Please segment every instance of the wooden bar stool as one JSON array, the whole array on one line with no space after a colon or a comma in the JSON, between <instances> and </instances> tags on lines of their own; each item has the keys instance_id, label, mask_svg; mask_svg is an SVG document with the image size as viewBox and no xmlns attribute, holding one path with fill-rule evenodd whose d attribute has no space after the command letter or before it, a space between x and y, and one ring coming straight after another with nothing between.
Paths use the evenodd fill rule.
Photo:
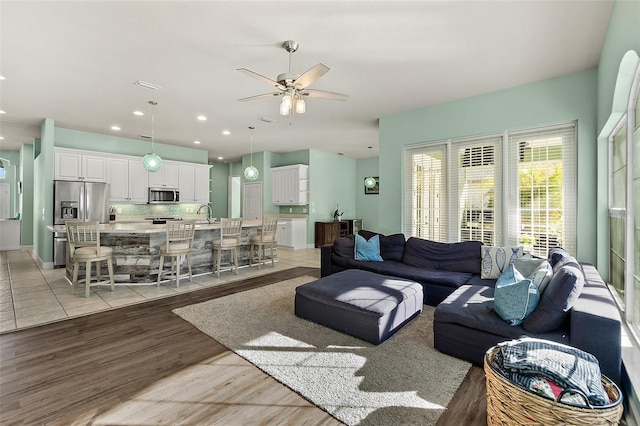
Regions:
<instances>
[{"instance_id":1,"label":"wooden bar stool","mask_svg":"<svg viewBox=\"0 0 640 426\"><path fill-rule=\"evenodd\" d=\"M230 251L229 260L230 270L235 269L236 275L238 275L238 249L240 245L240 241L242 225L242 218L221 218L220 239L213 241L214 265L214 272L216 272L218 277L220 276L220 272L222 253L224 251Z\"/></svg>"},{"instance_id":2,"label":"wooden bar stool","mask_svg":"<svg viewBox=\"0 0 640 426\"><path fill-rule=\"evenodd\" d=\"M254 249L257 248L257 253L258 269L261 269L262 264L267 260L271 260L272 267L275 267L274 263L277 243L277 236L276 238L277 228L278 216L273 215L263 217L262 225L259 234L251 238L250 262L250 266L252 266L254 258ZM269 256L266 255L266 249L269 248Z\"/></svg>"},{"instance_id":3,"label":"wooden bar stool","mask_svg":"<svg viewBox=\"0 0 640 426\"><path fill-rule=\"evenodd\" d=\"M74 288L81 282L85 282L85 296L89 298L90 292L90 287L99 285L110 284L113 292L115 288L114 283L112 257L113 249L109 247L100 246L99 222L66 221L67 238L70 252L70 258L73 263L73 277L72 284ZM101 261L106 261L109 275L108 281L101 275L100 264ZM80 280L78 278L80 263L85 263L85 278ZM91 276L91 264L97 262L95 276ZM95 277L96 281L92 282Z\"/></svg>"},{"instance_id":4,"label":"wooden bar stool","mask_svg":"<svg viewBox=\"0 0 640 426\"><path fill-rule=\"evenodd\" d=\"M167 221L166 226L166 243L163 250L161 248L157 286L159 286L162 278L176 279L176 287L179 287L180 279L180 271L183 257L186 257L188 267L189 281L192 282L192 270L191 255L195 230L195 221ZM163 271L164 257L171 257L171 271Z\"/></svg>"}]
</instances>

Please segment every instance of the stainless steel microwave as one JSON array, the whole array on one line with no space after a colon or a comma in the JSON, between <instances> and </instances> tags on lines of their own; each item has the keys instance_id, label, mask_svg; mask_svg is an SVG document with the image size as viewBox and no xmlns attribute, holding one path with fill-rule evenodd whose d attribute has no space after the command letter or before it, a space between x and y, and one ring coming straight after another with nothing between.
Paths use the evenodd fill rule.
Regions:
<instances>
[{"instance_id":1,"label":"stainless steel microwave","mask_svg":"<svg viewBox=\"0 0 640 426\"><path fill-rule=\"evenodd\" d=\"M179 190L176 188L152 188L150 187L148 191L148 204L164 204L179 203L180 200L179 195Z\"/></svg>"}]
</instances>

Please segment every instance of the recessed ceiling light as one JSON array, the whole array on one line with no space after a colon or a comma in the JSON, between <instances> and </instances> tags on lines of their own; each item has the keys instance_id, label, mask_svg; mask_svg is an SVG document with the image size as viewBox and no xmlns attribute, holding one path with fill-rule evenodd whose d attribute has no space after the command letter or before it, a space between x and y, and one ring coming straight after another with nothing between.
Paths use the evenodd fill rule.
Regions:
<instances>
[{"instance_id":1,"label":"recessed ceiling light","mask_svg":"<svg viewBox=\"0 0 640 426\"><path fill-rule=\"evenodd\" d=\"M197 118L199 121L206 121L207 119L207 117L203 115L198 115Z\"/></svg>"},{"instance_id":2,"label":"recessed ceiling light","mask_svg":"<svg viewBox=\"0 0 640 426\"><path fill-rule=\"evenodd\" d=\"M115 125L113 125L112 127L111 125L111 130L118 131L122 130L121 129L119 126Z\"/></svg>"},{"instance_id":3,"label":"recessed ceiling light","mask_svg":"<svg viewBox=\"0 0 640 426\"><path fill-rule=\"evenodd\" d=\"M224 160L224 157L220 156L216 158L219 160Z\"/></svg>"},{"instance_id":4,"label":"recessed ceiling light","mask_svg":"<svg viewBox=\"0 0 640 426\"><path fill-rule=\"evenodd\" d=\"M0 114L5 114L6 112L4 110L0 110Z\"/></svg>"},{"instance_id":5,"label":"recessed ceiling light","mask_svg":"<svg viewBox=\"0 0 640 426\"><path fill-rule=\"evenodd\" d=\"M192 143L196 144L200 144L201 142L197 140L196 140Z\"/></svg>"},{"instance_id":6,"label":"recessed ceiling light","mask_svg":"<svg viewBox=\"0 0 640 426\"><path fill-rule=\"evenodd\" d=\"M0 75L0 80L5 80L6 78L4 76Z\"/></svg>"},{"instance_id":7,"label":"recessed ceiling light","mask_svg":"<svg viewBox=\"0 0 640 426\"><path fill-rule=\"evenodd\" d=\"M4 140L5 138L2 136L0 136L0 140Z\"/></svg>"},{"instance_id":8,"label":"recessed ceiling light","mask_svg":"<svg viewBox=\"0 0 640 426\"><path fill-rule=\"evenodd\" d=\"M133 114L139 116L143 116L144 114L144 112L137 110L133 112Z\"/></svg>"},{"instance_id":9,"label":"recessed ceiling light","mask_svg":"<svg viewBox=\"0 0 640 426\"><path fill-rule=\"evenodd\" d=\"M229 135L232 133L228 130L223 130L222 133L224 135Z\"/></svg>"}]
</instances>

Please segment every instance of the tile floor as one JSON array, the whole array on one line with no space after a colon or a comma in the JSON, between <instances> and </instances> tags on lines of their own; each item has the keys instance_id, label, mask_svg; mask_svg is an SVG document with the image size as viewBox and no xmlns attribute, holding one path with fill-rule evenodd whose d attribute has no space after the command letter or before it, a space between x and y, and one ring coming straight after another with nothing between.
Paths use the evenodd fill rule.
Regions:
<instances>
[{"instance_id":1,"label":"tile floor","mask_svg":"<svg viewBox=\"0 0 640 426\"><path fill-rule=\"evenodd\" d=\"M84 286L80 285L75 291L66 278L64 268L44 270L39 268L32 258L30 250L0 251L0 333L65 319L172 295L181 292L186 292L246 278L300 266L320 268L320 250L314 248L299 250L278 248L278 260L273 269L269 263L259 270L257 266L240 268L238 276L230 272L222 272L219 279L211 274L194 276L192 282L181 280L180 287L176 288L174 283L165 283L158 287L154 285L116 285L115 291L111 292L109 286L92 287L89 299L84 296Z\"/></svg>"}]
</instances>

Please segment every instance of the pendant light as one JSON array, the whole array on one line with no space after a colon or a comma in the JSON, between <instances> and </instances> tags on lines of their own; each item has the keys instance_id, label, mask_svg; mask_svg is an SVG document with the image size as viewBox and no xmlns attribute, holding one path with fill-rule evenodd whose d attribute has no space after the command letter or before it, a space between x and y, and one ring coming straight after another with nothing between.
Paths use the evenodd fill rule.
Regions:
<instances>
[{"instance_id":1,"label":"pendant light","mask_svg":"<svg viewBox=\"0 0 640 426\"><path fill-rule=\"evenodd\" d=\"M364 181L364 184L366 188L371 189L375 187L376 185L376 179L373 177L366 177ZM371 152L372 146L369 146L369 158L371 158Z\"/></svg>"},{"instance_id":2,"label":"pendant light","mask_svg":"<svg viewBox=\"0 0 640 426\"><path fill-rule=\"evenodd\" d=\"M254 127L250 126L249 127L249 128L251 132L251 137L250 166L247 167L244 171L244 175L246 179L250 181L254 181L258 178L259 174L259 172L257 168L253 166L252 160L253 142L253 133Z\"/></svg>"},{"instance_id":3,"label":"pendant light","mask_svg":"<svg viewBox=\"0 0 640 426\"><path fill-rule=\"evenodd\" d=\"M151 146L151 152L147 154L143 157L143 165L144 169L150 172L156 172L160 169L162 165L162 161L161 157L154 153L154 147L154 113L154 109L158 102L152 101L147 101L152 107L151 122L152 120Z\"/></svg>"}]
</instances>

